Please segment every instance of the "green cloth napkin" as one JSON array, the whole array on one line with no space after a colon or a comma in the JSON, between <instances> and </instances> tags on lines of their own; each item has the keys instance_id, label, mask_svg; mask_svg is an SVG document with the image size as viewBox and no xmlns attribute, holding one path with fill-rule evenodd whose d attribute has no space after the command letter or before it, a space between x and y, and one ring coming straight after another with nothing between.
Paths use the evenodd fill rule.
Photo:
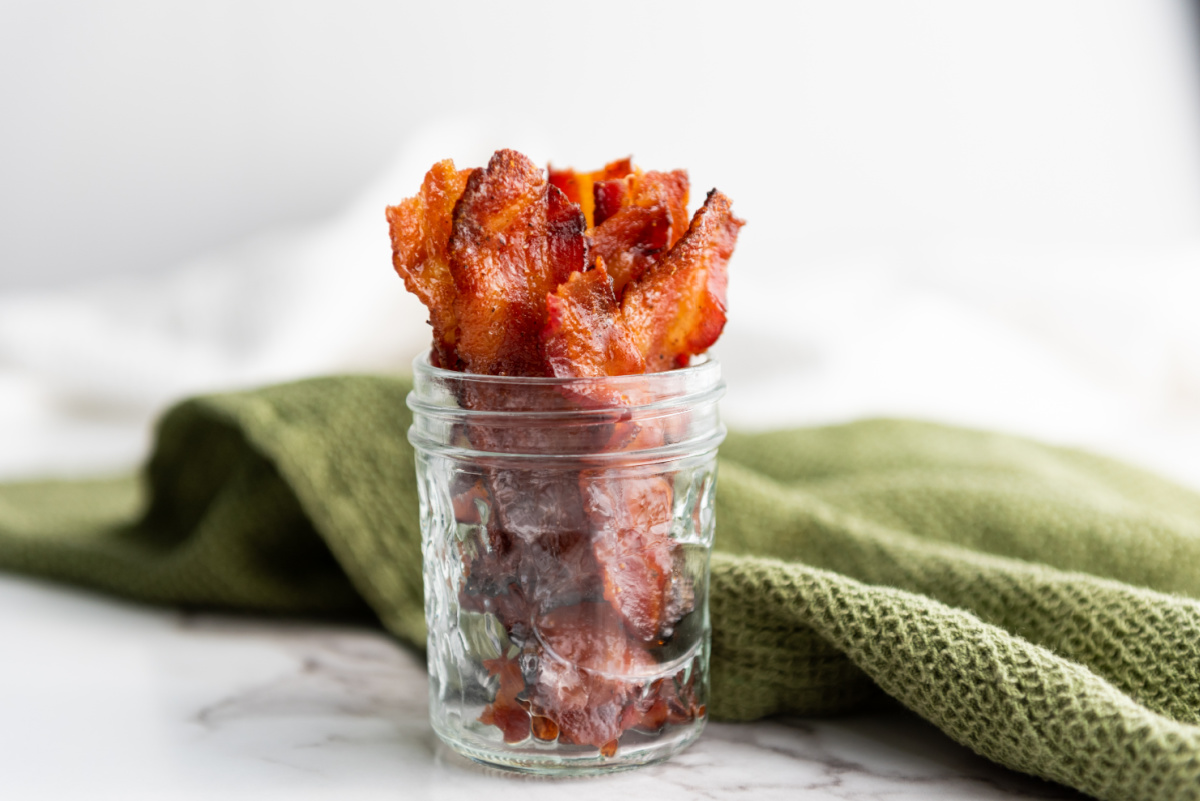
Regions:
<instances>
[{"instance_id":1,"label":"green cloth napkin","mask_svg":"<svg viewBox=\"0 0 1200 801\"><path fill-rule=\"evenodd\" d=\"M1095 456L1009 437L916 422L870 421L842 426L754 435L732 434L721 448L717 545L712 568L713 716L745 720L776 713L821 714L854 709L891 695L968 747L1006 766L1067 784L1104 799L1200 799L1200 573L1200 496L1146 473ZM155 451L142 478L0 486L0 568L69 581L144 601L298 614L375 613L399 639L421 646L424 632L417 502L403 378L340 377L191 400L172 408L160 423Z\"/></svg>"}]
</instances>

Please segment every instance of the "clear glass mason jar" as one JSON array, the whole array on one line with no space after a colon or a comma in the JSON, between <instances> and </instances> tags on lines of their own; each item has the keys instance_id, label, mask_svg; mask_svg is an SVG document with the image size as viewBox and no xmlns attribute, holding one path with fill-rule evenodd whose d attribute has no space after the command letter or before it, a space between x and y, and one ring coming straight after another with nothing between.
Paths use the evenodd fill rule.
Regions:
<instances>
[{"instance_id":1,"label":"clear glass mason jar","mask_svg":"<svg viewBox=\"0 0 1200 801\"><path fill-rule=\"evenodd\" d=\"M415 447L422 529L432 728L447 744L468 757L498 767L547 774L599 773L663 760L697 738L706 719L709 659L708 572L713 537L717 447L726 435L716 405L725 390L717 361L709 359L687 368L647 375L568 379L483 376L438 369L421 356L414 364L410 440Z\"/></svg>"}]
</instances>

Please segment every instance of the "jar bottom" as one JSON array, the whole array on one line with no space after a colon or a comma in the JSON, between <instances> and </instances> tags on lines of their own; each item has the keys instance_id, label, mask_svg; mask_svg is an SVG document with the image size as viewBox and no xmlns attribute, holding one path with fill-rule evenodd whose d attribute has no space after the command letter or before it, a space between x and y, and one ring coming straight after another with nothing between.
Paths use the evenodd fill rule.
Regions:
<instances>
[{"instance_id":1,"label":"jar bottom","mask_svg":"<svg viewBox=\"0 0 1200 801\"><path fill-rule=\"evenodd\" d=\"M688 723L669 725L660 733L646 734L630 731L622 737L616 753L605 757L595 748L578 747L578 754L572 749L530 740L525 744L499 744L472 737L470 732L462 729L444 729L435 718L433 730L445 744L463 756L487 767L523 774L564 777L575 776L592 776L630 770L664 761L692 744L700 736L707 719L701 716Z\"/></svg>"}]
</instances>

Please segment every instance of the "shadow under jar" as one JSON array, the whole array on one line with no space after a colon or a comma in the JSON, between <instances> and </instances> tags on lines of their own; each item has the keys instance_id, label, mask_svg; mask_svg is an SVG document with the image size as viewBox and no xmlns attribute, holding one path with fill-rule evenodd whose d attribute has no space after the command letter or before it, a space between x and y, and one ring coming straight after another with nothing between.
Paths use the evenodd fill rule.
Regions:
<instances>
[{"instance_id":1,"label":"shadow under jar","mask_svg":"<svg viewBox=\"0 0 1200 801\"><path fill-rule=\"evenodd\" d=\"M663 760L698 737L706 718L709 655L708 574L713 537L717 447L726 435L716 405L724 390L718 363L710 358L687 368L647 375L567 379L484 376L438 369L421 356L414 364L414 389L407 401L414 414L409 439L415 447L422 531L432 727L445 742L467 757L498 767L545 774L601 773Z\"/></svg>"}]
</instances>

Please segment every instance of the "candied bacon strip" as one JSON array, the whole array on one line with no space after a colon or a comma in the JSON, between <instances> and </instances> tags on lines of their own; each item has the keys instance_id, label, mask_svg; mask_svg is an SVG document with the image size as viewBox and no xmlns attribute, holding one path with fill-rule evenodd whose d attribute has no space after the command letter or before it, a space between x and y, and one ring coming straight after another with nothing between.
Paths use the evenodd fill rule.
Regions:
<instances>
[{"instance_id":1,"label":"candied bacon strip","mask_svg":"<svg viewBox=\"0 0 1200 801\"><path fill-rule=\"evenodd\" d=\"M644 273L657 261L669 245L670 221L668 213L663 206L642 207L627 206L608 219L592 233L591 252L595 260L604 262L613 285L614 295L619 298L627 285Z\"/></svg>"},{"instance_id":2,"label":"candied bacon strip","mask_svg":"<svg viewBox=\"0 0 1200 801\"><path fill-rule=\"evenodd\" d=\"M385 211L389 224L394 268L403 279L408 290L417 296L429 310L433 336L432 360L436 366L454 369L457 362L454 347L457 330L455 311L455 285L450 274L448 249L454 206L464 191L470 170L457 170L452 160L447 159L436 164L426 173L420 193Z\"/></svg>"},{"instance_id":3,"label":"candied bacon strip","mask_svg":"<svg viewBox=\"0 0 1200 801\"><path fill-rule=\"evenodd\" d=\"M651 171L646 173L635 182L633 190L633 201L636 205L645 206L659 204L665 205L670 215L671 231L667 247L673 247L676 242L686 234L689 226L689 216L687 212L690 185L686 170L675 170L670 172Z\"/></svg>"},{"instance_id":4,"label":"candied bacon strip","mask_svg":"<svg viewBox=\"0 0 1200 801\"><path fill-rule=\"evenodd\" d=\"M665 256L625 289L621 308L624 321L646 362L648 372L657 372L687 365L690 357L703 352L717 340L725 324L725 298L728 260L733 250L742 221L732 215L730 200L714 188L693 218L688 231Z\"/></svg>"},{"instance_id":5,"label":"candied bacon strip","mask_svg":"<svg viewBox=\"0 0 1200 801\"><path fill-rule=\"evenodd\" d=\"M627 190L620 197L621 206L601 216L601 193L612 194L608 188L617 182L608 181L596 184L596 227L591 233L593 258L603 258L608 267L616 295L620 299L627 284L636 280L685 234L688 225L687 206L689 185L686 171L678 170L668 173L654 171L632 175L625 179ZM603 204L607 210L610 200Z\"/></svg>"},{"instance_id":6,"label":"candied bacon strip","mask_svg":"<svg viewBox=\"0 0 1200 801\"><path fill-rule=\"evenodd\" d=\"M596 182L609 180L622 179L634 172L630 157L608 163L603 169L589 173L578 173L571 169L556 170L551 166L548 170L550 183L558 188L574 203L579 205L585 217L587 228L593 227L594 193L593 187Z\"/></svg>"},{"instance_id":7,"label":"candied bacon strip","mask_svg":"<svg viewBox=\"0 0 1200 801\"><path fill-rule=\"evenodd\" d=\"M453 310L458 322L457 355L468 372L496 375L545 375L547 371L541 351L540 333L546 318L545 296L585 264L584 216L558 189L547 183L539 169L526 157L509 149L495 152L486 168L474 170L455 209L449 247L449 265L457 293Z\"/></svg>"},{"instance_id":8,"label":"candied bacon strip","mask_svg":"<svg viewBox=\"0 0 1200 801\"><path fill-rule=\"evenodd\" d=\"M593 212L594 226L599 227L609 218L618 212L626 203L628 195L628 186L625 180L614 179L595 182L593 186L593 199L594 205Z\"/></svg>"},{"instance_id":9,"label":"candied bacon strip","mask_svg":"<svg viewBox=\"0 0 1200 801\"><path fill-rule=\"evenodd\" d=\"M547 297L548 319L542 334L547 361L554 376L563 377L628 375L644 372L644 362L620 317L618 304L602 258L591 271L572 274L555 292Z\"/></svg>"},{"instance_id":10,"label":"candied bacon strip","mask_svg":"<svg viewBox=\"0 0 1200 801\"><path fill-rule=\"evenodd\" d=\"M553 291L572 275L586 268L588 241L585 235L586 222L580 208L555 187L549 186L547 192L547 237L550 272L547 293Z\"/></svg>"},{"instance_id":11,"label":"candied bacon strip","mask_svg":"<svg viewBox=\"0 0 1200 801\"><path fill-rule=\"evenodd\" d=\"M588 175L581 176L569 168L562 170L557 170L552 166L548 166L548 181L560 190L571 202L579 204L581 200L581 181L586 180L591 181Z\"/></svg>"},{"instance_id":12,"label":"candied bacon strip","mask_svg":"<svg viewBox=\"0 0 1200 801\"><path fill-rule=\"evenodd\" d=\"M632 157L628 156L621 159L616 160L605 165L604 169L593 174L595 180L601 180L620 179L632 174L636 171L632 164Z\"/></svg>"},{"instance_id":13,"label":"candied bacon strip","mask_svg":"<svg viewBox=\"0 0 1200 801\"><path fill-rule=\"evenodd\" d=\"M648 265L647 272L630 284L618 308L615 285L607 276L608 264L601 252L607 246L598 236L593 245L597 267L586 273L574 275L547 299L548 323L542 334L546 356L553 374L561 377L618 375L659 371L685 365L690 357L707 349L719 337L725 321L726 266L742 222L732 215L728 198L714 190L695 216L688 231L666 255ZM635 219L635 214L662 213L663 205L645 209L632 205L623 209L595 232ZM658 232L667 234L665 225Z\"/></svg>"}]
</instances>

